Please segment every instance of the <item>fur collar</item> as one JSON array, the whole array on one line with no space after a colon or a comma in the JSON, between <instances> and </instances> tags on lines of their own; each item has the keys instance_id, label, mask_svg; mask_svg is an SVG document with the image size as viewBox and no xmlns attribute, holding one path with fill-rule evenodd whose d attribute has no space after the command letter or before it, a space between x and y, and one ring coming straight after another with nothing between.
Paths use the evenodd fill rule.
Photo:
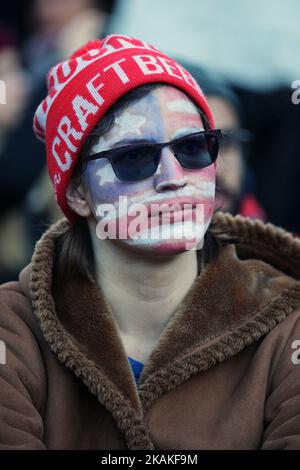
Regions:
<instances>
[{"instance_id":1,"label":"fur collar","mask_svg":"<svg viewBox=\"0 0 300 470\"><path fill-rule=\"evenodd\" d=\"M185 298L173 315L141 374L139 390L135 384L134 377L119 335L112 312L97 284L91 281L83 283L69 278L63 285L54 287L52 269L55 251L55 238L69 228L69 221L63 219L51 226L36 245L31 264L20 275L20 282L23 289L31 298L34 312L46 340L60 361L76 375L112 414L118 427L124 434L128 449L153 449L144 415L158 397L174 388L193 375L203 372L235 355L254 342L266 335L300 305L300 241L278 227L240 216L218 213L213 218L220 229L240 238L241 244L225 246L219 257L204 268Z\"/></svg>"}]
</instances>

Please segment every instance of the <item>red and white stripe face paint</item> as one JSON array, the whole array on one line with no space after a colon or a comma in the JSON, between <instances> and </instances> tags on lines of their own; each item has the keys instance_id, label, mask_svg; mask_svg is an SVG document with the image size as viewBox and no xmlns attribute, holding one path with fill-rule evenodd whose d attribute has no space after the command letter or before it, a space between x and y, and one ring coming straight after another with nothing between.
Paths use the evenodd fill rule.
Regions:
<instances>
[{"instance_id":1,"label":"red and white stripe face paint","mask_svg":"<svg viewBox=\"0 0 300 470\"><path fill-rule=\"evenodd\" d=\"M182 167L169 148L165 147L161 153L160 162L155 174L145 180L134 182L124 182L117 178L108 160L104 159L90 161L86 170L85 179L92 211L98 222L109 222L110 227L115 226L117 230L110 232L109 238L117 238L118 242L137 249L163 253L178 253L188 249L202 247L203 237L209 225L213 213L215 192L215 168L213 164L206 168L189 170ZM137 101L132 103L117 116L114 126L100 138L91 150L91 154L126 144L132 141L140 140L152 142L166 142L188 134L204 130L202 120L194 103L181 91L168 85L161 85ZM180 204L179 210L171 214L169 210L162 216L154 216L158 204L166 204L170 207ZM116 210L108 214L103 208L112 205ZM145 211L134 211L138 204L145 206ZM138 227L131 222L140 215ZM133 225L137 228L138 237L134 236L132 230ZM177 229L184 224L184 235ZM119 203L121 198L126 199L126 204ZM200 223L202 227L195 228Z\"/></svg>"}]
</instances>

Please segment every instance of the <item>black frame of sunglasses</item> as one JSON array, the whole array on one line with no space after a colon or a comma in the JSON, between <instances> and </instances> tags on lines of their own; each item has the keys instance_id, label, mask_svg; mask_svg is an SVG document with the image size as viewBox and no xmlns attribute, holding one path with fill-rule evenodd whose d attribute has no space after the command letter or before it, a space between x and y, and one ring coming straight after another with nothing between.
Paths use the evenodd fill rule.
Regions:
<instances>
[{"instance_id":1,"label":"black frame of sunglasses","mask_svg":"<svg viewBox=\"0 0 300 470\"><path fill-rule=\"evenodd\" d=\"M120 152L123 152L129 150L147 148L151 147L158 150L161 156L161 150L165 147L169 146L173 151L173 147L182 141L186 139L200 135L208 136L212 136L216 137L216 144L215 151L213 155L210 154L212 160L209 164L202 167L197 167L194 169L200 169L209 166L215 162L217 158L219 150L219 140L223 135L221 129L210 129L185 135L171 141L162 143L158 143L144 142L125 145L118 147L102 151L91 155L87 157L87 162L90 161L105 158L109 160L112 166L113 170L115 174L119 180L129 182L141 180L146 179L154 174L158 166L160 157L157 163L156 168L152 174L146 177L139 179L132 180L126 179L120 177L115 170L114 165L113 159L114 155L120 156ZM181 165L184 167L182 163L178 158L174 151L173 153L174 155Z\"/></svg>"}]
</instances>

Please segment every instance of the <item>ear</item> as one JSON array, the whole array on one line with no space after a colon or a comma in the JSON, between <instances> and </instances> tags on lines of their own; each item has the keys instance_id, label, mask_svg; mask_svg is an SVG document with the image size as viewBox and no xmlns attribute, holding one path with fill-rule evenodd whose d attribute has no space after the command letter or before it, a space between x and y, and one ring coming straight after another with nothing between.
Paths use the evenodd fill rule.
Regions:
<instances>
[{"instance_id":1,"label":"ear","mask_svg":"<svg viewBox=\"0 0 300 470\"><path fill-rule=\"evenodd\" d=\"M66 199L68 204L71 209L79 215L83 217L87 217L91 215L91 211L86 194L84 190L83 185L79 183L75 178L69 182L66 193Z\"/></svg>"}]
</instances>

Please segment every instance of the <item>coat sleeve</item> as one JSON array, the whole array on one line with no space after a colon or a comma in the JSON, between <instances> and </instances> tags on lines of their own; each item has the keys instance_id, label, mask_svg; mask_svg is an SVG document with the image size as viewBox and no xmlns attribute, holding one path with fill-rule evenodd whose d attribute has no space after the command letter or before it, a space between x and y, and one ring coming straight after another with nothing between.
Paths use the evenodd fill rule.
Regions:
<instances>
[{"instance_id":1,"label":"coat sleeve","mask_svg":"<svg viewBox=\"0 0 300 470\"><path fill-rule=\"evenodd\" d=\"M32 313L29 301L21 293L8 289L4 289L1 285L0 290L0 412L0 450L29 449L46 449L43 440L43 421L41 413L44 405L46 390L45 369L42 356L35 336L30 326L30 320Z\"/></svg>"},{"instance_id":2,"label":"coat sleeve","mask_svg":"<svg viewBox=\"0 0 300 470\"><path fill-rule=\"evenodd\" d=\"M282 330L278 338L278 346L281 351L277 358L275 359L267 398L265 406L265 429L261 449L266 450L300 450L300 310L293 312L287 322L287 328L288 332Z\"/></svg>"}]
</instances>

